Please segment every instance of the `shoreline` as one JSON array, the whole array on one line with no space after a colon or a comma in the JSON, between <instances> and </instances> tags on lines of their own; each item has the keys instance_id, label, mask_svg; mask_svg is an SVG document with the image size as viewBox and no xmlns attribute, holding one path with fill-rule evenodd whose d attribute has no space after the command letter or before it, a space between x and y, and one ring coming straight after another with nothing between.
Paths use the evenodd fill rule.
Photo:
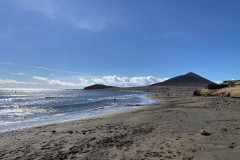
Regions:
<instances>
[{"instance_id":1,"label":"shoreline","mask_svg":"<svg viewBox=\"0 0 240 160\"><path fill-rule=\"evenodd\" d=\"M83 121L88 120L101 118L107 116L109 116L117 114L122 114L126 112L130 112L131 110L135 110L143 108L152 106L153 105L155 104L148 104L150 105L143 106L139 106L136 108L129 108L125 110L116 111L112 112L102 113L103 114L93 115L89 116L80 118L67 120L56 122L45 124L43 124L31 126L20 128L10 130L0 131L0 134L6 132L11 132L21 130L29 129L34 128L38 128L45 127L53 125L57 125L61 123L67 123L73 121ZM161 103L159 102L160 103L155 103L157 104Z\"/></svg>"},{"instance_id":2,"label":"shoreline","mask_svg":"<svg viewBox=\"0 0 240 160\"><path fill-rule=\"evenodd\" d=\"M142 91L135 91L138 92L146 93L146 96L145 94L144 98L153 100L156 102L152 102L146 105L146 104L141 105L139 104L134 105L124 106L124 109L117 110L113 111L106 111L102 113L97 113L90 115L77 118L73 119L69 119L63 120L56 122L51 122L43 124L38 124L34 125L34 124L29 126L17 128L10 129L0 130L0 133L9 132L17 130L28 129L28 128L44 126L55 124L68 122L69 121L75 121L87 119L96 118L107 115L115 114L134 109L136 109L144 107L148 107L154 104L160 103L161 102L153 98L151 98L151 95L147 95L147 93ZM106 106L102 106L104 107L95 108L88 111L90 112L94 112L95 110L104 109L105 109ZM142 96L143 95L139 96L142 97Z\"/></svg>"},{"instance_id":3,"label":"shoreline","mask_svg":"<svg viewBox=\"0 0 240 160\"><path fill-rule=\"evenodd\" d=\"M93 118L89 118L41 126L22 129L13 131L0 132L0 159L40 159L46 157L50 159L100 159L130 159L225 159L237 159L240 155L240 115L240 99L224 98L223 104L218 97L203 97L181 96L167 97L159 94L157 98L161 100L161 104L156 104L149 106L97 116ZM202 131L205 131L211 135L202 135Z\"/></svg>"}]
</instances>

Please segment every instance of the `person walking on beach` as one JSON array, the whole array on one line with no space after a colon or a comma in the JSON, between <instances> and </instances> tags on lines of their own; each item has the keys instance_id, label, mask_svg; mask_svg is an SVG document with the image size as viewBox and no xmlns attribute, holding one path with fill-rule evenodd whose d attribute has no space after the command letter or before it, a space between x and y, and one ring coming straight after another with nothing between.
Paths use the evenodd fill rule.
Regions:
<instances>
[{"instance_id":1,"label":"person walking on beach","mask_svg":"<svg viewBox=\"0 0 240 160\"><path fill-rule=\"evenodd\" d=\"M220 96L221 102L222 103L223 102L223 98L225 95L226 94L222 93L218 96Z\"/></svg>"}]
</instances>

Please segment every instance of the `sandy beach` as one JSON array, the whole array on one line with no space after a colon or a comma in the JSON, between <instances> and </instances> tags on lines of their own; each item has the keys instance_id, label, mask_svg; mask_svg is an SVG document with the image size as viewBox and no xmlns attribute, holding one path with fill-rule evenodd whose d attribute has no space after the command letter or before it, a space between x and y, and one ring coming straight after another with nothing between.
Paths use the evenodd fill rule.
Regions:
<instances>
[{"instance_id":1,"label":"sandy beach","mask_svg":"<svg viewBox=\"0 0 240 160\"><path fill-rule=\"evenodd\" d=\"M90 118L59 123L4 132L0 133L0 159L84 159L96 160L105 159L130 159L134 160L147 159L165 160L169 159L184 160L237 160L240 156L240 99L237 99L225 97L221 99L218 97L195 97L191 96L191 90L183 92L176 89L178 92L173 93L168 97L162 89L151 91L158 92L158 95L153 95L152 98L160 99L161 103L145 107L98 116Z\"/></svg>"},{"instance_id":2,"label":"sandy beach","mask_svg":"<svg viewBox=\"0 0 240 160\"><path fill-rule=\"evenodd\" d=\"M240 0L229 1L223 0L106 0L0 0L0 133L0 160L240 160L240 17Z\"/></svg>"}]
</instances>

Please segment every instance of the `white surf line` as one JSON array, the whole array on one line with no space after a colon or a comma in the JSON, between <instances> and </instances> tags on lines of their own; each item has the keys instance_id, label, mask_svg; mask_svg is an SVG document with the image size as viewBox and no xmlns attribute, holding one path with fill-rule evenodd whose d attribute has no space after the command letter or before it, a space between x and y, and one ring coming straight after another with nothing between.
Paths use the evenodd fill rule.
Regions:
<instances>
[{"instance_id":1,"label":"white surf line","mask_svg":"<svg viewBox=\"0 0 240 160\"><path fill-rule=\"evenodd\" d=\"M26 65L13 63L5 62L1 62L0 60L0 64L12 65L19 66L27 67L32 68L40 69L53 71L60 72L69 73L74 74L78 74L82 75L85 73L75 72L65 70L61 70L49 68L45 67L37 66Z\"/></svg>"}]
</instances>

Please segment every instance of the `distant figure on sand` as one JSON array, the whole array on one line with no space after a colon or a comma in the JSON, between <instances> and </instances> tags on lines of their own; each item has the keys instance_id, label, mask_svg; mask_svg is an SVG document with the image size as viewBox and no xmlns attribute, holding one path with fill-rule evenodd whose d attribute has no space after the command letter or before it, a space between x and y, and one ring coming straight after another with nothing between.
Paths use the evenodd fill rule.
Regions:
<instances>
[{"instance_id":1,"label":"distant figure on sand","mask_svg":"<svg viewBox=\"0 0 240 160\"><path fill-rule=\"evenodd\" d=\"M225 95L226 94L222 93L219 95L221 99L221 104L223 102L223 98Z\"/></svg>"},{"instance_id":2,"label":"distant figure on sand","mask_svg":"<svg viewBox=\"0 0 240 160\"><path fill-rule=\"evenodd\" d=\"M157 94L155 95L156 97L157 99Z\"/></svg>"}]
</instances>

